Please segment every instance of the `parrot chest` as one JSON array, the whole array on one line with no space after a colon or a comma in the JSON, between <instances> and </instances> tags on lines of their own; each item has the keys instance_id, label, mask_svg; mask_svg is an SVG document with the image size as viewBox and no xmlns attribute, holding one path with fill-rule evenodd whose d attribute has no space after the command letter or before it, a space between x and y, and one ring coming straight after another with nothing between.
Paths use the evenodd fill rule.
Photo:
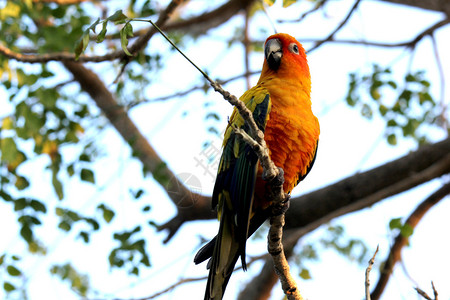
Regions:
<instances>
[{"instance_id":1,"label":"parrot chest","mask_svg":"<svg viewBox=\"0 0 450 300\"><path fill-rule=\"evenodd\" d=\"M318 123L316 118L313 114L310 107L306 102L305 105L277 105L276 101L273 101L272 111L270 113L265 132L265 139L268 146L271 158L276 166L280 167L284 170L285 176L284 191L290 193L298 181L299 176L305 174L308 166L313 158L318 137ZM302 104L300 100L298 104Z\"/></svg>"}]
</instances>

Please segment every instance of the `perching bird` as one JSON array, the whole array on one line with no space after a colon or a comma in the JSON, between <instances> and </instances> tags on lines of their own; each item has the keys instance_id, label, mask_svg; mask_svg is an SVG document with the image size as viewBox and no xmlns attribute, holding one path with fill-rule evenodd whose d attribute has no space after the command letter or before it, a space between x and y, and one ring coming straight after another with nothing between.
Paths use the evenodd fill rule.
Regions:
<instances>
[{"instance_id":1,"label":"perching bird","mask_svg":"<svg viewBox=\"0 0 450 300\"><path fill-rule=\"evenodd\" d=\"M280 33L271 36L266 40L264 48L265 59L259 81L256 86L247 91L240 98L252 112L257 125L264 133L270 156L275 165L284 170L284 192L289 193L309 173L316 156L320 129L317 118L312 114L310 97L311 81L305 51L300 43L293 37L287 34ZM242 128L249 133L249 128L235 108L224 136L223 149L212 197L212 206L217 209L220 222L219 231L216 237L200 249L193 261L198 264L211 257L208 266L210 270L204 299L222 299L226 286L240 255L244 271L246 269L245 252L247 239L271 214L271 202L265 199L266 183L262 177L262 168L254 151L240 138L234 132L232 126Z\"/></svg>"}]
</instances>

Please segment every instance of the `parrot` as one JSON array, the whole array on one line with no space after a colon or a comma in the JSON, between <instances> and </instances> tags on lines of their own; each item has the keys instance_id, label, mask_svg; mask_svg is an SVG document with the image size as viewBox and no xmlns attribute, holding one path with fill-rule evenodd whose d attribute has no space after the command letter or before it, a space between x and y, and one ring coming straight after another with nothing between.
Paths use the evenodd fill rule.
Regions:
<instances>
[{"instance_id":1,"label":"parrot","mask_svg":"<svg viewBox=\"0 0 450 300\"><path fill-rule=\"evenodd\" d=\"M294 187L307 176L314 163L317 153L320 128L318 120L311 110L311 77L304 48L295 38L285 33L278 33L267 37L264 46L264 60L260 77L256 85L244 93L240 98L251 112L258 127L264 134L264 139L268 148L270 157L274 164L284 171L283 189L288 196ZM239 128L250 134L250 128L235 107L225 131L220 160L212 196L212 207L217 210L219 225L218 235L199 250L194 259L194 263L198 264L210 258L207 266L209 273L204 300L222 300L227 285L239 257L244 271L247 269L245 253L247 240L273 213L272 204L265 196L269 186L263 175L263 169L254 150L234 132L233 126Z\"/></svg>"}]
</instances>

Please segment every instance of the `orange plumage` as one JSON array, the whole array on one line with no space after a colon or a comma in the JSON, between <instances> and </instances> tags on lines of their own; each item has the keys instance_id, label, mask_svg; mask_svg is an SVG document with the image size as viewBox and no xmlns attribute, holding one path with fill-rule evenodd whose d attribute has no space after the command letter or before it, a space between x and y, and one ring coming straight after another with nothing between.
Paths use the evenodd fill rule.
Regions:
<instances>
[{"instance_id":1,"label":"orange plumage","mask_svg":"<svg viewBox=\"0 0 450 300\"><path fill-rule=\"evenodd\" d=\"M307 175L315 160L320 129L318 121L311 111L310 91L311 87L310 75L305 52L301 44L289 35L280 33L270 36L265 42L265 58L260 78L256 86L244 93L240 98L252 112L257 125L264 133L270 156L276 166L284 169L284 192L289 193ZM200 250L194 259L195 263L199 263L211 257L209 275L204 299L221 299L236 262L240 255L245 271L245 247L247 238L270 216L270 203L265 197L266 183L262 178L262 168L254 151L234 133L232 128L229 124L225 133L222 154L212 198L213 208L217 208L220 221L219 232L217 236ZM230 118L230 124L249 132L248 126L235 108Z\"/></svg>"}]
</instances>

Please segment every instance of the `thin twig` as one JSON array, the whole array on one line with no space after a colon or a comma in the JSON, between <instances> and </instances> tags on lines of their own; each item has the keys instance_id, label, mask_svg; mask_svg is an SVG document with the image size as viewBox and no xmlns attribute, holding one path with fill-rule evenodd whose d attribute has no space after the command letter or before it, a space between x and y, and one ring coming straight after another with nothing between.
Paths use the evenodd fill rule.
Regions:
<instances>
[{"instance_id":1,"label":"thin twig","mask_svg":"<svg viewBox=\"0 0 450 300\"><path fill-rule=\"evenodd\" d=\"M306 17L310 14L316 11L325 5L325 3L329 0L319 0L318 2L317 0L313 8L303 13L299 18L291 20L277 20L278 23L298 23L302 21Z\"/></svg>"},{"instance_id":2,"label":"thin twig","mask_svg":"<svg viewBox=\"0 0 450 300\"><path fill-rule=\"evenodd\" d=\"M321 41L317 43L309 50L307 51L309 52L316 49L326 42L333 39L334 35L345 25L352 15L358 6L361 0L356 0L356 1L345 18L344 19L328 37Z\"/></svg>"},{"instance_id":3,"label":"thin twig","mask_svg":"<svg viewBox=\"0 0 450 300\"><path fill-rule=\"evenodd\" d=\"M419 288L417 287L415 287L415 289L419 295L420 295L424 298L428 300L433 300L428 294Z\"/></svg>"},{"instance_id":4,"label":"thin twig","mask_svg":"<svg viewBox=\"0 0 450 300\"><path fill-rule=\"evenodd\" d=\"M365 292L366 300L371 300L370 293L370 279L369 275L373 265L375 261L375 258L379 250L379 247L378 244L374 254L370 260L369 261L367 269L366 267L365 278Z\"/></svg>"},{"instance_id":5,"label":"thin twig","mask_svg":"<svg viewBox=\"0 0 450 300\"><path fill-rule=\"evenodd\" d=\"M413 288L417 291L417 293L420 295L424 298L428 300L438 300L438 293L432 280L431 282L432 289L433 291L434 299L431 298L426 292L422 290L418 287Z\"/></svg>"}]
</instances>

